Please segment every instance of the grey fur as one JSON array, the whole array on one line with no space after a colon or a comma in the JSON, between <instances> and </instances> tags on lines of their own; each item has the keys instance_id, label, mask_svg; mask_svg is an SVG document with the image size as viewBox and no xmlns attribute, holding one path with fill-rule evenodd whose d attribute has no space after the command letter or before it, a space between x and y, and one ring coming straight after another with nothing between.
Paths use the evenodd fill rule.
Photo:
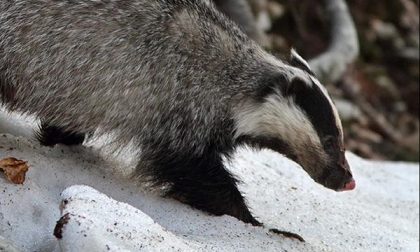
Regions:
<instances>
[{"instance_id":1,"label":"grey fur","mask_svg":"<svg viewBox=\"0 0 420 252\"><path fill-rule=\"evenodd\" d=\"M0 66L7 66L3 74L15 88L14 109L48 119L51 123L74 131L89 132L99 129L104 132L115 131L123 145L133 137L140 142L152 135L171 139L170 143L174 149L189 148L198 153L202 151L200 143L209 141L225 133L216 127L231 117L231 108L244 96L258 88L256 83L263 73L263 67L276 67L261 57L260 48L213 8L196 1L181 0L177 1L155 1L81 0L56 2L49 0L17 0L12 4L6 1L1 3L0 30ZM180 132L180 125L188 126L189 132ZM184 137L181 143L180 134Z\"/></svg>"},{"instance_id":2,"label":"grey fur","mask_svg":"<svg viewBox=\"0 0 420 252\"><path fill-rule=\"evenodd\" d=\"M211 4L206 1L182 0L15 0L0 2L0 96L9 109L35 115L55 129L64 129L63 137L72 133L114 133L118 147L133 141L142 150L139 159L139 174L153 175L157 185L168 183L172 185L172 196L195 207L217 214L229 214L255 225L259 224L250 214L235 184L235 180L224 168L221 156L229 156L237 145L245 143L258 147L271 147L281 152L280 147L289 146L286 150L291 156L298 155L297 160L314 179L333 189L340 189L351 175L347 169L330 168L340 161L344 165L344 152L333 146L342 146L342 139L337 135L329 140L331 151L325 152L324 138L319 137L311 124L317 115L308 115L294 104L294 95L283 99L288 89L295 90L305 89L307 96L311 94L310 88L314 86L312 76L303 70L290 66L268 54ZM272 124L271 127L263 127L255 120L268 95L272 101L282 103L285 110L278 113L264 112L269 115L264 123ZM306 124L296 128L286 137L287 127L278 131L273 125L285 125L292 127L300 122ZM286 115L290 122L277 124L277 115ZM256 128L250 129L244 126L246 118L251 118ZM238 125L245 129L253 135L241 135ZM337 118L328 118L327 126L336 124ZM264 128L267 135L259 136L258 128ZM252 115L243 109L252 108ZM332 104L326 104L326 109L331 110ZM316 96L328 96L317 91ZM299 150L292 150L290 146L298 146Z\"/></svg>"}]
</instances>

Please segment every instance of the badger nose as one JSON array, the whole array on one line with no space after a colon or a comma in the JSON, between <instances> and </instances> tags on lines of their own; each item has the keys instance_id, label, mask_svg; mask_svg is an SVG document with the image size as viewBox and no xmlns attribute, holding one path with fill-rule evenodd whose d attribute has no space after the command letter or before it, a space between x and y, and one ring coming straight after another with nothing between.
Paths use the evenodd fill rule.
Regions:
<instances>
[{"instance_id":1,"label":"badger nose","mask_svg":"<svg viewBox=\"0 0 420 252\"><path fill-rule=\"evenodd\" d=\"M352 178L350 181L345 184L343 189L340 191L350 191L355 189L356 185L356 183L354 179Z\"/></svg>"}]
</instances>

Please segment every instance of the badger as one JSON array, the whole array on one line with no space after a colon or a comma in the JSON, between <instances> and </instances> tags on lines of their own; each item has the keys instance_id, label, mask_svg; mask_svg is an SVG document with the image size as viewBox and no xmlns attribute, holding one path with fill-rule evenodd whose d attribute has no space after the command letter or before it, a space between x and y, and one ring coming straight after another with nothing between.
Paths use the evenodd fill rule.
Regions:
<instances>
[{"instance_id":1,"label":"badger","mask_svg":"<svg viewBox=\"0 0 420 252\"><path fill-rule=\"evenodd\" d=\"M260 149L271 149L300 164L313 180L332 190L341 191L354 189L355 183L345 156L342 126L336 109L326 90L315 77L306 61L293 50L289 60L280 60L264 50L209 1L179 0L14 0L0 2L0 102L9 110L34 115L42 122L38 138L45 145L65 144L69 145L82 144L86 136L93 133L100 135L112 133L117 138L115 145L122 147L133 141L139 150L136 175L147 179L155 186L165 188L165 195L214 215L230 215L244 222L257 226L262 225L251 213L237 186L238 181L225 167L225 159L229 159L237 147L245 145ZM286 236L291 233L278 231Z\"/></svg>"}]
</instances>

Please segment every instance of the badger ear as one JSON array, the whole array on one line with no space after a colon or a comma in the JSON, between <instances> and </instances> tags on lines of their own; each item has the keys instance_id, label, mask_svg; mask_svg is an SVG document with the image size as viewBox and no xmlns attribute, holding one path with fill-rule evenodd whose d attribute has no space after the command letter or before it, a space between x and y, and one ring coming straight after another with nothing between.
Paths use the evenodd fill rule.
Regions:
<instances>
[{"instance_id":1,"label":"badger ear","mask_svg":"<svg viewBox=\"0 0 420 252\"><path fill-rule=\"evenodd\" d=\"M311 69L307 61L305 61L292 47L291 52L289 62L291 66L298 68L314 76L314 74Z\"/></svg>"}]
</instances>

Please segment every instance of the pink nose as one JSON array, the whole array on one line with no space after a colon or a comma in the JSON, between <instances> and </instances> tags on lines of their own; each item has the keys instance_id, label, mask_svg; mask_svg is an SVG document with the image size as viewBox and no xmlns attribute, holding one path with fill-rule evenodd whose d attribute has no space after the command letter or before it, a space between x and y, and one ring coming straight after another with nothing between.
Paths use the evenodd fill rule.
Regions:
<instances>
[{"instance_id":1,"label":"pink nose","mask_svg":"<svg viewBox=\"0 0 420 252\"><path fill-rule=\"evenodd\" d=\"M355 189L356 187L356 183L354 179L353 178L350 182L346 183L343 189L343 191L350 191Z\"/></svg>"}]
</instances>

